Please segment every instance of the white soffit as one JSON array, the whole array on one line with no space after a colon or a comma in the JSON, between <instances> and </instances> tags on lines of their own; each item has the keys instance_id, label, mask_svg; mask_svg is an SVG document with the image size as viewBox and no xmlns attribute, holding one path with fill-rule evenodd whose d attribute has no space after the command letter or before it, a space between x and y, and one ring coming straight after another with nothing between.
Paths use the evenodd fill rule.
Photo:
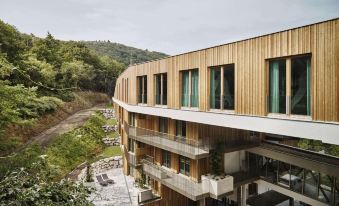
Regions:
<instances>
[{"instance_id":1,"label":"white soffit","mask_svg":"<svg viewBox=\"0 0 339 206\"><path fill-rule=\"evenodd\" d=\"M310 121L293 120L285 119L279 119L268 117L264 117L240 115L218 113L195 111L171 109L165 108L144 106L130 105L113 98L113 101L128 111L132 112L165 117L180 120L205 124L240 129L249 130L288 136L318 140L320 140L325 143L339 145L339 124L334 123L330 123Z\"/></svg>"}]
</instances>

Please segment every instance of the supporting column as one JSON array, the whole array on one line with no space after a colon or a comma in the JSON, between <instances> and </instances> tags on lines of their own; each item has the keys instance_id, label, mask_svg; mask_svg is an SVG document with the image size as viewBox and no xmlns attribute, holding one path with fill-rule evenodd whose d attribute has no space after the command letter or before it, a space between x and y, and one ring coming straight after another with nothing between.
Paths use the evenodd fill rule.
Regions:
<instances>
[{"instance_id":1,"label":"supporting column","mask_svg":"<svg viewBox=\"0 0 339 206\"><path fill-rule=\"evenodd\" d=\"M247 185L243 185L240 187L241 193L241 201L240 205L242 206L246 206L247 194Z\"/></svg>"},{"instance_id":2,"label":"supporting column","mask_svg":"<svg viewBox=\"0 0 339 206\"><path fill-rule=\"evenodd\" d=\"M205 206L205 200L206 198L202 199L197 201L198 204L196 205L201 206Z\"/></svg>"}]
</instances>

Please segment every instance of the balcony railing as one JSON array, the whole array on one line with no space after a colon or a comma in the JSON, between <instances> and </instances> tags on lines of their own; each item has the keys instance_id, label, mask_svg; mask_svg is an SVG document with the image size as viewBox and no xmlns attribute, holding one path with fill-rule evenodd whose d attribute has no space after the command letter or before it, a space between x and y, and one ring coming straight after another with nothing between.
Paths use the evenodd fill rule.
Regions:
<instances>
[{"instance_id":1,"label":"balcony railing","mask_svg":"<svg viewBox=\"0 0 339 206\"><path fill-rule=\"evenodd\" d=\"M129 137L138 141L166 150L188 157L192 159L198 159L207 157L209 154L209 143L206 141L199 141L182 137L180 137L168 134L142 128L132 126L125 123L124 130L128 132Z\"/></svg>"},{"instance_id":2,"label":"balcony railing","mask_svg":"<svg viewBox=\"0 0 339 206\"><path fill-rule=\"evenodd\" d=\"M130 164L135 167L141 165L140 161L139 160L138 156L137 156L133 153L132 152L128 152L128 160L129 164Z\"/></svg>"},{"instance_id":3,"label":"balcony railing","mask_svg":"<svg viewBox=\"0 0 339 206\"><path fill-rule=\"evenodd\" d=\"M164 185L180 193L193 200L198 200L209 196L208 192L203 191L202 184L200 183L195 182L187 177L181 174L177 174L170 171L170 170L166 169L159 165L156 165L152 157L146 157L146 158L142 160L143 166L143 171L148 175L160 182Z\"/></svg>"},{"instance_id":4,"label":"balcony railing","mask_svg":"<svg viewBox=\"0 0 339 206\"><path fill-rule=\"evenodd\" d=\"M146 158L142 160L143 166L143 171L148 174L154 178L162 180L161 179L169 178L168 177L165 171L161 168L161 166L154 164L154 159L151 157L147 156Z\"/></svg>"}]
</instances>

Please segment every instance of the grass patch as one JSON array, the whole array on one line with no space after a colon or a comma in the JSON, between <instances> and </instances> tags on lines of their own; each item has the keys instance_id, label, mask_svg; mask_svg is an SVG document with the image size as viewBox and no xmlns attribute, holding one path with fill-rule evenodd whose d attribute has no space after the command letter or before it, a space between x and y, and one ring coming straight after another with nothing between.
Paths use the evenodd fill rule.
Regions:
<instances>
[{"instance_id":1,"label":"grass patch","mask_svg":"<svg viewBox=\"0 0 339 206\"><path fill-rule=\"evenodd\" d=\"M117 138L119 135L119 133L115 132L111 132L106 135L110 138Z\"/></svg>"},{"instance_id":2,"label":"grass patch","mask_svg":"<svg viewBox=\"0 0 339 206\"><path fill-rule=\"evenodd\" d=\"M107 125L116 125L117 123L116 119L108 119L106 122Z\"/></svg>"},{"instance_id":3,"label":"grass patch","mask_svg":"<svg viewBox=\"0 0 339 206\"><path fill-rule=\"evenodd\" d=\"M111 147L106 147L101 154L100 154L94 158L93 158L88 162L92 163L97 161L101 159L104 159L110 157L117 156L121 156L122 154L121 148L118 146L109 146Z\"/></svg>"},{"instance_id":4,"label":"grass patch","mask_svg":"<svg viewBox=\"0 0 339 206\"><path fill-rule=\"evenodd\" d=\"M105 148L103 152L102 152L100 156L104 157L104 158L108 157L117 156L121 156L122 154L121 148L118 146L111 146L106 148Z\"/></svg>"}]
</instances>

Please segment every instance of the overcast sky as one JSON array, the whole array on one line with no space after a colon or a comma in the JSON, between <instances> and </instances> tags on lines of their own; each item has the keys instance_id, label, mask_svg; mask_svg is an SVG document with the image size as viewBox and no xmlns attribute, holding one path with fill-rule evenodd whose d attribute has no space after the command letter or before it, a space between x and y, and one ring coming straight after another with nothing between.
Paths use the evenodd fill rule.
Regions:
<instances>
[{"instance_id":1,"label":"overcast sky","mask_svg":"<svg viewBox=\"0 0 339 206\"><path fill-rule=\"evenodd\" d=\"M41 37L46 36L47 31L51 32L56 38L64 40L108 40L140 48L164 52L172 55L208 47L233 41L303 25L339 17L339 0L238 0L234 1L226 0L93 0L1 0L0 7L0 18L7 23L14 25L22 32L34 34Z\"/></svg>"}]
</instances>

